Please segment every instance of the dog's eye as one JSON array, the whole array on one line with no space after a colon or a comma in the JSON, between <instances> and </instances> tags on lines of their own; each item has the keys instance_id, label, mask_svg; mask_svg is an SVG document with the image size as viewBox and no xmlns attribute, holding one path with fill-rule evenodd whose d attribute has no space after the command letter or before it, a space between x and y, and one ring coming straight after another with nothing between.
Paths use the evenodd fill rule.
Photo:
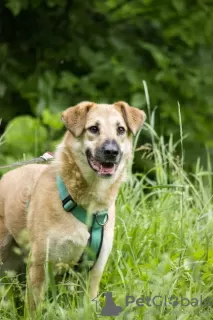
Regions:
<instances>
[{"instance_id":1,"label":"dog's eye","mask_svg":"<svg viewBox=\"0 0 213 320\"><path fill-rule=\"evenodd\" d=\"M120 125L117 129L118 134L121 135L125 133L125 128L121 126Z\"/></svg>"},{"instance_id":2,"label":"dog's eye","mask_svg":"<svg viewBox=\"0 0 213 320\"><path fill-rule=\"evenodd\" d=\"M96 134L100 131L99 130L98 126L92 126L87 129L91 132L91 133Z\"/></svg>"}]
</instances>

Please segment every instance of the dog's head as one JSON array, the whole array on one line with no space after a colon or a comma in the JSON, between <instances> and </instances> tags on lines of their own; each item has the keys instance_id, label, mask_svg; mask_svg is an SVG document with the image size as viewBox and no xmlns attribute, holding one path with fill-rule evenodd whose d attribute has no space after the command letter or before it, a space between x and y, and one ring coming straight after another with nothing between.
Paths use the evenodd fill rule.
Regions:
<instances>
[{"instance_id":1,"label":"dog's head","mask_svg":"<svg viewBox=\"0 0 213 320\"><path fill-rule=\"evenodd\" d=\"M62 119L66 127L71 134L70 147L77 163L80 169L90 175L92 173L102 177L112 177L127 164L126 162L132 152L132 136L135 135L142 126L146 117L143 111L130 106L124 102L118 102L111 105L105 104L98 104L91 102L81 102L81 103L64 111L62 115Z\"/></svg>"}]
</instances>

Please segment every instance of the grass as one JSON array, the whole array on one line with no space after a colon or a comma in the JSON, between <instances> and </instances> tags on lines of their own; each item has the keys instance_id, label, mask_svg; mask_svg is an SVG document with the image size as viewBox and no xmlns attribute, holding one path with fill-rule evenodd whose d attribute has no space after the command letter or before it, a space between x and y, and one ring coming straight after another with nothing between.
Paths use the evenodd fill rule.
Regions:
<instances>
[{"instance_id":1,"label":"grass","mask_svg":"<svg viewBox=\"0 0 213 320\"><path fill-rule=\"evenodd\" d=\"M213 250L212 245L213 223L212 180L212 170L210 160L208 159L207 170L203 170L198 161L194 172L190 174L183 170L183 147L181 156L177 157L176 148L178 143L184 146L182 133L180 142L174 143L172 135L167 145L162 137L158 137L154 129L154 113L151 113L147 130L151 135L152 144L144 155L148 159L154 160L154 168L146 174L132 174L128 182L121 187L117 202L117 211L115 237L113 250L102 278L100 289L100 297L97 304L97 313L95 308L96 303L91 304L88 299L83 293L87 291L87 281L82 280L83 276L78 274L72 274L69 281L57 285L47 271L46 293L41 306L38 310L36 319L85 319L99 319L100 306L104 305L103 292L112 291L115 302L123 308L122 314L108 319L123 319L130 320L135 319L160 320L213 319L213 306L212 302L213 282ZM21 285L15 276L11 276L7 285L0 286L0 319L29 319L24 291ZM149 305L137 306L136 301L126 306L126 296L132 296L136 299L146 297L152 297L159 306L155 306L152 299ZM181 297L186 299L182 301L187 305L189 299L191 305L185 306L181 305ZM208 298L206 305L200 305L201 296L203 300ZM163 303L167 296L167 306ZM156 179L150 179L154 174ZM174 305L178 298L179 303ZM163 304L159 305L162 300Z\"/></svg>"}]
</instances>

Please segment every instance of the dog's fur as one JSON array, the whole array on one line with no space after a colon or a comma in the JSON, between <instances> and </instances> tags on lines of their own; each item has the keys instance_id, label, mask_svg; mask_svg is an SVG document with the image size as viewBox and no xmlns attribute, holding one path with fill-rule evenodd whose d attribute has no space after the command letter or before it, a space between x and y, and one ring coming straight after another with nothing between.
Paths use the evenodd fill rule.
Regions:
<instances>
[{"instance_id":1,"label":"dog's fur","mask_svg":"<svg viewBox=\"0 0 213 320\"><path fill-rule=\"evenodd\" d=\"M68 191L76 202L87 210L88 215L104 209L108 209L109 219L104 228L104 238L99 258L90 272L90 281L89 292L91 299L97 296L99 283L106 263L112 247L115 217L115 201L121 182L124 181L128 162L132 159L132 137L142 126L145 120L144 111L131 107L126 102L119 102L111 105L88 102L82 102L76 106L69 108L63 112L62 119L67 129L64 138L57 148L54 161L49 165L27 165L11 171L4 175L0 183L0 278L6 270L16 268L22 263L19 257L12 253L12 244L16 243L23 247L23 237L19 237L26 228L30 239L31 258L30 269L30 283L37 297L40 295L44 278L44 263L47 257L55 267L59 261L72 266L78 262L87 244L89 237L88 228L71 214L64 211L58 192L56 184L56 174L60 174L64 181ZM118 147L119 153L114 160L113 169L105 169L111 174L103 174L103 167L99 165L99 172L95 172L87 155L88 150L93 160L102 158L103 144L112 141ZM99 128L99 133L94 133L89 129L95 126ZM29 201L28 214L26 214L26 205ZM118 133L118 127L122 127L122 132Z\"/></svg>"}]
</instances>

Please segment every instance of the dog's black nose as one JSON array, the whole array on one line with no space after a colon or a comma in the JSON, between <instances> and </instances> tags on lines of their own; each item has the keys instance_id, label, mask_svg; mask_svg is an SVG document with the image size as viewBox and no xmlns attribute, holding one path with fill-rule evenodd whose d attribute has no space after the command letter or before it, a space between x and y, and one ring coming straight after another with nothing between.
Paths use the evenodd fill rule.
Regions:
<instances>
[{"instance_id":1,"label":"dog's black nose","mask_svg":"<svg viewBox=\"0 0 213 320\"><path fill-rule=\"evenodd\" d=\"M119 147L116 141L112 140L113 141L107 141L103 144L102 151L103 149L104 156L106 159L107 160L113 160L118 156L119 152Z\"/></svg>"}]
</instances>

